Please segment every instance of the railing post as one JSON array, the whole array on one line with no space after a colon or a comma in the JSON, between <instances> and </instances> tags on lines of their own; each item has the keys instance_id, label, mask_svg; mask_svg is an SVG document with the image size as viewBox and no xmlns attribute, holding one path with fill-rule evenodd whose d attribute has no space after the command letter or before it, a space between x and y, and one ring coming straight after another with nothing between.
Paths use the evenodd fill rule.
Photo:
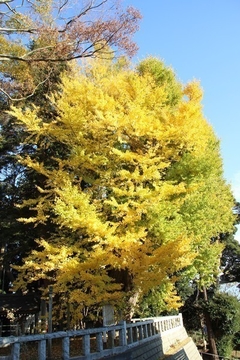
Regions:
<instances>
[{"instance_id":1,"label":"railing post","mask_svg":"<svg viewBox=\"0 0 240 360\"><path fill-rule=\"evenodd\" d=\"M46 340L42 340L38 342L38 359L41 360L46 360Z\"/></svg>"},{"instance_id":2,"label":"railing post","mask_svg":"<svg viewBox=\"0 0 240 360\"><path fill-rule=\"evenodd\" d=\"M152 323L151 323L147 325L148 327L148 335L150 338L153 334L152 333Z\"/></svg>"},{"instance_id":3,"label":"railing post","mask_svg":"<svg viewBox=\"0 0 240 360\"><path fill-rule=\"evenodd\" d=\"M133 342L139 341L138 340L138 330L137 326L136 326L132 328L133 336Z\"/></svg>"},{"instance_id":4,"label":"railing post","mask_svg":"<svg viewBox=\"0 0 240 360\"><path fill-rule=\"evenodd\" d=\"M19 360L20 358L20 343L17 342L13 344L12 349L12 354L11 356L12 360Z\"/></svg>"},{"instance_id":5,"label":"railing post","mask_svg":"<svg viewBox=\"0 0 240 360\"><path fill-rule=\"evenodd\" d=\"M96 341L97 343L96 342L97 347L97 351L101 353L103 350L103 333L101 332L99 333L97 333L96 336Z\"/></svg>"},{"instance_id":6,"label":"railing post","mask_svg":"<svg viewBox=\"0 0 240 360\"><path fill-rule=\"evenodd\" d=\"M143 336L144 338L148 338L148 324L145 324L143 327Z\"/></svg>"},{"instance_id":7,"label":"railing post","mask_svg":"<svg viewBox=\"0 0 240 360\"><path fill-rule=\"evenodd\" d=\"M142 340L143 338L143 326L141 325L140 324L138 328L139 334L139 340Z\"/></svg>"},{"instance_id":8,"label":"railing post","mask_svg":"<svg viewBox=\"0 0 240 360\"><path fill-rule=\"evenodd\" d=\"M119 338L120 346L124 346L127 345L127 334L126 321L122 321L120 324L122 325L122 327L119 331Z\"/></svg>"},{"instance_id":9,"label":"railing post","mask_svg":"<svg viewBox=\"0 0 240 360\"><path fill-rule=\"evenodd\" d=\"M62 341L62 349L63 355L62 353L63 357L62 356L63 360L69 360L69 354L70 350L69 352L70 338L67 336L63 338Z\"/></svg>"},{"instance_id":10,"label":"railing post","mask_svg":"<svg viewBox=\"0 0 240 360\"><path fill-rule=\"evenodd\" d=\"M83 355L89 355L90 353L90 335L88 334L84 335L83 336Z\"/></svg>"},{"instance_id":11,"label":"railing post","mask_svg":"<svg viewBox=\"0 0 240 360\"><path fill-rule=\"evenodd\" d=\"M132 344L133 342L133 334L132 327L130 327L127 329L128 335L127 343L129 344Z\"/></svg>"},{"instance_id":12,"label":"railing post","mask_svg":"<svg viewBox=\"0 0 240 360\"><path fill-rule=\"evenodd\" d=\"M183 327L183 320L182 313L179 314L180 322L180 326Z\"/></svg>"},{"instance_id":13,"label":"railing post","mask_svg":"<svg viewBox=\"0 0 240 360\"><path fill-rule=\"evenodd\" d=\"M53 287L51 284L49 287L49 303L48 320L48 333L52 333L52 311L53 293ZM52 340L50 337L48 340L48 355L49 359L51 359L52 351Z\"/></svg>"},{"instance_id":14,"label":"railing post","mask_svg":"<svg viewBox=\"0 0 240 360\"><path fill-rule=\"evenodd\" d=\"M110 330L109 332L108 330L108 344L110 349L113 349L114 348L114 344L115 332L114 330Z\"/></svg>"},{"instance_id":15,"label":"railing post","mask_svg":"<svg viewBox=\"0 0 240 360\"><path fill-rule=\"evenodd\" d=\"M152 322L150 325L150 330L151 328L150 332L151 330L151 335L156 335L157 333L156 325L157 323L156 322Z\"/></svg>"}]
</instances>

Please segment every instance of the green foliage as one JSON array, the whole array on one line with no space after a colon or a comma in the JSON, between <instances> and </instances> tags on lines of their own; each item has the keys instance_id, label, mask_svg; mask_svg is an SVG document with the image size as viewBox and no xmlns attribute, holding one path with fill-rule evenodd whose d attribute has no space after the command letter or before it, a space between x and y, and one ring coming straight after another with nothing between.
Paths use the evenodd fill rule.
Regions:
<instances>
[{"instance_id":1,"label":"green foliage","mask_svg":"<svg viewBox=\"0 0 240 360\"><path fill-rule=\"evenodd\" d=\"M216 340L216 345L218 350L218 354L222 357L221 358L223 357L227 359L232 359L232 352L234 348L233 341L234 338L233 335L226 335L221 338Z\"/></svg>"},{"instance_id":2,"label":"green foliage","mask_svg":"<svg viewBox=\"0 0 240 360\"><path fill-rule=\"evenodd\" d=\"M173 71L170 67L166 67L166 65L162 61L157 58L150 57L140 62L141 63L137 66L137 70L140 75L144 75L149 74L153 77L154 81L157 86L166 86L167 95L166 104L171 106L175 106L181 98L182 94L182 90L181 85L179 81L177 81L176 77Z\"/></svg>"},{"instance_id":3,"label":"green foliage","mask_svg":"<svg viewBox=\"0 0 240 360\"><path fill-rule=\"evenodd\" d=\"M35 154L20 158L22 164L42 176L45 181L37 187L40 197L25 201L24 205L34 210L32 216L19 219L27 224L47 224L50 220L59 230L53 237L44 236L36 241L38 248L29 254L21 268L18 285L26 288L26 278L30 281L41 279L54 282L54 292L79 306L79 314L83 307L110 302L133 307L142 299L152 303L151 313L178 308L182 304L175 290L175 282L188 273L188 279L199 280L199 287L213 283L217 275L222 244L210 240L221 231L231 231L234 218L232 214L233 198L230 190L222 178L222 164L219 152L219 144L211 127L203 117L201 106L202 92L197 82L187 84L176 102L172 94L178 92L182 85L178 83L173 74L159 62L150 65L150 69L156 65L156 70L136 72L126 67L97 60L63 75L61 88L49 98L54 114L44 113L41 107L13 108L10 114L15 116L30 135L26 142L35 148ZM62 146L67 150L64 157L58 150ZM169 74L161 77L157 72ZM43 156L50 150L49 156Z\"/></svg>"},{"instance_id":4,"label":"green foliage","mask_svg":"<svg viewBox=\"0 0 240 360\"><path fill-rule=\"evenodd\" d=\"M141 301L138 306L135 313L135 317L144 317L159 316L165 314L175 314L178 310L174 310L174 306L169 301L166 297L167 292L166 285L163 284L162 286L159 286L150 290L141 300ZM179 305L178 303L176 307L179 307L180 303L179 301Z\"/></svg>"},{"instance_id":5,"label":"green foliage","mask_svg":"<svg viewBox=\"0 0 240 360\"><path fill-rule=\"evenodd\" d=\"M223 293L216 293L207 303L203 305L210 315L212 327L215 335L219 355L226 356L226 357L230 356L233 349L233 342L235 334L240 331L240 325L239 321L240 315L240 304L236 297Z\"/></svg>"},{"instance_id":6,"label":"green foliage","mask_svg":"<svg viewBox=\"0 0 240 360\"><path fill-rule=\"evenodd\" d=\"M222 251L221 263L221 267L223 275L222 274L221 280L224 282L228 282L239 281L240 279L240 245L238 241L234 239L234 235L232 234L227 234L222 240L225 246L223 252Z\"/></svg>"},{"instance_id":7,"label":"green foliage","mask_svg":"<svg viewBox=\"0 0 240 360\"><path fill-rule=\"evenodd\" d=\"M224 334L233 334L240 330L240 325L239 321L240 313L240 304L236 297L223 293L217 293L210 299L206 306L207 309L211 317L213 324L213 329L216 336L220 337Z\"/></svg>"}]
</instances>

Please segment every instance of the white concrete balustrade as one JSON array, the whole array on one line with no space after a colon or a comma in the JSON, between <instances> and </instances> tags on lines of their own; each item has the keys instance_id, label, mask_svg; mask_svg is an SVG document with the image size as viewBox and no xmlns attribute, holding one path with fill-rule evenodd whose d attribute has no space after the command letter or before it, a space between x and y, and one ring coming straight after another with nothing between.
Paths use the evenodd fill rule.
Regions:
<instances>
[{"instance_id":1,"label":"white concrete balustrade","mask_svg":"<svg viewBox=\"0 0 240 360\"><path fill-rule=\"evenodd\" d=\"M183 326L182 314L175 316L154 317L146 318L138 318L132 319L132 322L135 323L141 321L149 321L153 320L156 328L157 328L158 332L161 333Z\"/></svg>"},{"instance_id":2,"label":"white concrete balustrade","mask_svg":"<svg viewBox=\"0 0 240 360\"><path fill-rule=\"evenodd\" d=\"M74 360L99 359L105 356L122 353L132 347L142 344L150 339L156 337L167 338L168 342L165 351L176 339L174 334L178 333L179 338L179 329L183 330L181 337L187 336L182 320L181 314L176 316L159 317L155 318L133 319L131 323L122 322L116 325L107 327L79 330L74 331L58 332L44 334L30 335L15 337L13 336L0 338L0 347L11 346L11 354L9 359L14 360L21 360L21 347L25 344L34 342L38 344L38 360L46 360L49 348L48 344L57 339L62 343L62 359L67 360L76 359ZM70 348L72 340L80 338L81 348L78 355L70 358ZM171 342L171 333L173 336ZM183 340L178 338L177 340ZM163 343L163 348L165 347Z\"/></svg>"}]
</instances>

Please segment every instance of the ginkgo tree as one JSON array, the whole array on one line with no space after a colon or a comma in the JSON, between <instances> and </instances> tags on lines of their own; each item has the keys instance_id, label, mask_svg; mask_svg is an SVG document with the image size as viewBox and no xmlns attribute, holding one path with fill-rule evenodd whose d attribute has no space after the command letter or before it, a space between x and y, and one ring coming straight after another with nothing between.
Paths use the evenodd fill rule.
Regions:
<instances>
[{"instance_id":1,"label":"ginkgo tree","mask_svg":"<svg viewBox=\"0 0 240 360\"><path fill-rule=\"evenodd\" d=\"M38 195L34 183L41 184L43 177L19 163L16 158L17 154L30 153L39 159L43 157L48 158L50 163L53 154L60 153L62 157L64 152L62 145L57 143L47 143L36 150L34 144L23 143L26 134L21 124L17 125L13 118L5 113L13 102L26 107L31 103L39 106L46 121L51 121L53 109L48 100L48 95L56 90L61 73L67 70L72 60L94 57L105 57L111 45L111 56L126 55L130 57L136 53L137 47L132 38L138 27L138 23L141 17L140 13L132 7L125 6L121 0L21 0L0 0L0 130L1 142L0 171L1 175L0 184L0 216L1 248L5 249L3 256L3 263L5 275L1 287L9 293L12 280L12 273L9 269L9 263L18 263L34 246L34 239L44 233L44 237L56 231L56 226L51 222L46 226L29 224L26 226L16 220L20 217L28 217L28 208L19 208L15 206L24 200Z\"/></svg>"},{"instance_id":2,"label":"ginkgo tree","mask_svg":"<svg viewBox=\"0 0 240 360\"><path fill-rule=\"evenodd\" d=\"M150 58L145 60L135 69L101 60L92 60L72 69L72 73L63 76L60 89L49 97L56 116L52 122L47 121L36 106L22 109L17 107L12 108L11 112L26 129L28 136L27 141L37 148L53 142L61 143L67 150L64 157L56 155L50 163L47 159L39 161L31 155L18 159L21 163L45 177L45 186L39 187L39 199L30 199L22 205L32 209L32 217L18 220L25 222L44 223L50 220L60 228L59 234L49 239L36 239L37 247L26 257L23 265L18 268L19 274L15 287L24 289L28 283L41 279L54 285L54 293L74 307L74 314L81 317L85 309L110 303L122 309L129 318L143 296L151 290L160 288L166 309L178 308L182 302L174 290L179 273L199 280L199 286L207 286L214 282L218 269L222 245L212 239L222 232L232 230L234 218L232 213L233 201L230 189L224 180L218 140L212 128L204 118L201 105L202 91L195 80L184 87L176 78L172 70L164 65L160 60Z\"/></svg>"}]
</instances>

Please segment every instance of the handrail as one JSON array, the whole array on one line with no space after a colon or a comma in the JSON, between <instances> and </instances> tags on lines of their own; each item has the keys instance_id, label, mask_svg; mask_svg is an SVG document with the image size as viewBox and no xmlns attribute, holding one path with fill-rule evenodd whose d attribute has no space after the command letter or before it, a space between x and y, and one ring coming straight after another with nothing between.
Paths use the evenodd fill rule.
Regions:
<instances>
[{"instance_id":1,"label":"handrail","mask_svg":"<svg viewBox=\"0 0 240 360\"><path fill-rule=\"evenodd\" d=\"M183 322L182 315L181 313L176 316L164 316L160 317L136 318L131 321L135 323L141 321L147 321L152 320L155 322L154 323L158 324L158 331L161 333L171 330L175 328L181 327L183 326Z\"/></svg>"},{"instance_id":2,"label":"handrail","mask_svg":"<svg viewBox=\"0 0 240 360\"><path fill-rule=\"evenodd\" d=\"M77 355L79 360L92 359L99 359L105 356L111 355L123 352L128 349L129 346L135 346L141 343L157 336L159 338L162 332L170 331L182 325L182 319L181 314L177 316L141 319L133 319L131 324L124 321L114 326L90 329L65 331L51 333L20 336L0 337L0 347L11 345L12 349L11 356L11 360L20 360L20 354L21 344L25 344L31 342L38 342L38 360L47 360L47 342L56 339L61 339L62 345L62 360L71 360L70 353L70 339L80 338L82 346L81 352Z\"/></svg>"}]
</instances>

